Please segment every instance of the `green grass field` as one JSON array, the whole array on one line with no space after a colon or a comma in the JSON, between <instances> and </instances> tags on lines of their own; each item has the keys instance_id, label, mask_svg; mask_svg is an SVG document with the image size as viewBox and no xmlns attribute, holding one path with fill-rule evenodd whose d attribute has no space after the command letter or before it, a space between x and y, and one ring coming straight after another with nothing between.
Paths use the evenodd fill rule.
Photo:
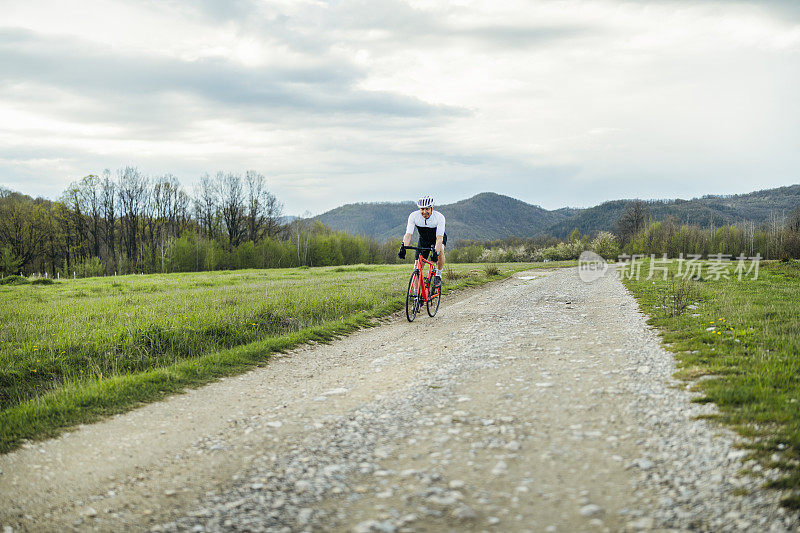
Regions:
<instances>
[{"instance_id":1,"label":"green grass field","mask_svg":"<svg viewBox=\"0 0 800 533\"><path fill-rule=\"evenodd\" d=\"M704 395L696 401L716 403L720 408L719 420L735 427L742 435L752 438L752 453L765 467L776 467L785 471L785 477L769 486L789 490L791 494L783 502L790 507L800 507L800 307L800 263L794 262L762 262L757 281L750 277L713 280L710 276L682 287L660 279L623 280L650 318L650 323L658 327L668 348L675 352L679 365L678 377L692 381L706 375L695 386ZM692 306L676 312L676 301L688 303ZM641 272L647 273L647 262Z\"/></svg>"},{"instance_id":2,"label":"green grass field","mask_svg":"<svg viewBox=\"0 0 800 533\"><path fill-rule=\"evenodd\" d=\"M308 341L323 341L371 324L373 319L402 308L411 265L357 265L351 266L110 277L63 281L52 285L0 285L0 452L11 450L24 440L53 436L64 428L125 410L154 399L265 363L271 354ZM496 275L478 264L448 265L452 276L445 276L444 292L501 278L523 269L560 266L554 263L536 264L503 264Z\"/></svg>"}]
</instances>

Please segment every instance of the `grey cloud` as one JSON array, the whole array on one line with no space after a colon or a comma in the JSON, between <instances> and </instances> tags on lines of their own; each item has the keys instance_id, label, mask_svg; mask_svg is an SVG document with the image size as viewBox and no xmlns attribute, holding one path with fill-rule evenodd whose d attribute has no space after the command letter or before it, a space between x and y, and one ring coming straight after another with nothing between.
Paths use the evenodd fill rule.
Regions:
<instances>
[{"instance_id":1,"label":"grey cloud","mask_svg":"<svg viewBox=\"0 0 800 533\"><path fill-rule=\"evenodd\" d=\"M362 91L353 87L363 74L352 66L343 62L318 61L315 66L260 69L246 68L223 59L207 59L190 61L112 53L72 39L43 38L27 31L2 29L0 33L0 62L4 65L0 86L23 82L33 82L103 98L113 99L180 93L192 94L249 115L255 110L268 114L272 110L290 109L307 113L354 113L358 114L419 117L443 116L463 113L459 109L428 104L415 98L383 92Z\"/></svg>"},{"instance_id":2,"label":"grey cloud","mask_svg":"<svg viewBox=\"0 0 800 533\"><path fill-rule=\"evenodd\" d=\"M382 29L396 35L434 34L441 28L425 13L397 0L375 0L369 1L351 0L303 5L302 16L291 16L270 2L260 2L253 0L237 0L230 2L220 2L213 0L203 0L190 2L171 0L165 3L153 2L154 8L198 19L205 23L233 23L242 34L257 33L260 37L271 39L297 51L315 54L326 53L333 45L352 38L343 34L356 30Z\"/></svg>"},{"instance_id":3,"label":"grey cloud","mask_svg":"<svg viewBox=\"0 0 800 533\"><path fill-rule=\"evenodd\" d=\"M457 26L446 18L434 18L430 13L418 10L401 1L391 0L380 2L367 2L362 0L338 4L340 14L336 19L335 25L341 29L383 30L394 40L406 42L435 40L444 45L450 39L469 39L479 43L502 47L527 47L546 43L565 38L583 35L597 31L586 28L559 26L555 27L531 24L527 25L490 24L478 25L470 28Z\"/></svg>"},{"instance_id":4,"label":"grey cloud","mask_svg":"<svg viewBox=\"0 0 800 533\"><path fill-rule=\"evenodd\" d=\"M733 6L748 6L755 7L766 10L780 19L800 22L800 3L796 0L706 0L698 2L698 0L661 0L665 5L675 5L681 7L688 5L693 6L704 3L725 8L729 8ZM627 0L631 3L640 3L636 1Z\"/></svg>"},{"instance_id":5,"label":"grey cloud","mask_svg":"<svg viewBox=\"0 0 800 533\"><path fill-rule=\"evenodd\" d=\"M552 41L587 36L590 32L583 28L555 27L504 26L495 25L477 27L470 29L451 32L454 36L476 40L482 43L501 48L528 48L552 43Z\"/></svg>"},{"instance_id":6,"label":"grey cloud","mask_svg":"<svg viewBox=\"0 0 800 533\"><path fill-rule=\"evenodd\" d=\"M236 20L241 20L253 14L257 9L257 4L251 0L195 0L188 2L177 0L155 0L150 3L157 9L165 7L186 13L191 13L196 15L216 22L220 22Z\"/></svg>"},{"instance_id":7,"label":"grey cloud","mask_svg":"<svg viewBox=\"0 0 800 533\"><path fill-rule=\"evenodd\" d=\"M188 9L201 14L207 20L234 22L243 33L256 32L294 50L311 54L323 54L338 45L374 47L382 45L392 47L412 45L442 47L448 44L471 45L477 48L514 49L539 47L555 41L597 33L597 29L570 26L556 27L536 25L515 25L489 24L466 28L458 26L446 18L437 18L429 12L417 9L405 2L398 0L346 0L327 4L307 5L301 16L291 16L279 11L268 3L238 2L237 11L248 14L235 17L228 13L218 14L215 6L204 8L205 3L193 4Z\"/></svg>"}]
</instances>

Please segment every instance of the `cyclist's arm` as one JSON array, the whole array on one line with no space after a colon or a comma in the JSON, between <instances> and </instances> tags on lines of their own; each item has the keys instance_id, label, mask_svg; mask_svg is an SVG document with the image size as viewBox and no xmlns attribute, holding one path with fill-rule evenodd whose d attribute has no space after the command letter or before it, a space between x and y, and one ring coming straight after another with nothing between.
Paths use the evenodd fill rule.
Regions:
<instances>
[{"instance_id":1,"label":"cyclist's arm","mask_svg":"<svg viewBox=\"0 0 800 533\"><path fill-rule=\"evenodd\" d=\"M436 243L434 249L439 254L443 254L443 240L445 231L445 227L446 221L444 215L438 213L439 220L437 225L436 232Z\"/></svg>"},{"instance_id":2,"label":"cyclist's arm","mask_svg":"<svg viewBox=\"0 0 800 533\"><path fill-rule=\"evenodd\" d=\"M411 242L412 235L414 230L414 222L413 218L415 213L413 211L409 216L407 221L407 225L405 234L403 238L403 246L409 246Z\"/></svg>"}]
</instances>

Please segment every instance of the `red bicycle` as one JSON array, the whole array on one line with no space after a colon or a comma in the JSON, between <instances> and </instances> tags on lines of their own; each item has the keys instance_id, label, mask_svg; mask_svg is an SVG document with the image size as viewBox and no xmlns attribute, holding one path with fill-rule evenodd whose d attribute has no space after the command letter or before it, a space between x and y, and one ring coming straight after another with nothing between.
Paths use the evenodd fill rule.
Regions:
<instances>
[{"instance_id":1,"label":"red bicycle","mask_svg":"<svg viewBox=\"0 0 800 533\"><path fill-rule=\"evenodd\" d=\"M405 246L406 249L411 249L416 250L414 269L410 278L408 288L406 299L406 315L409 322L413 321L420 310L423 302L426 304L427 312L430 317L434 317L438 310L441 297L441 286L431 293L430 289L433 284L433 279L435 272L435 263L426 259L419 252L428 250L435 253L434 248L422 248L411 246Z\"/></svg>"}]
</instances>

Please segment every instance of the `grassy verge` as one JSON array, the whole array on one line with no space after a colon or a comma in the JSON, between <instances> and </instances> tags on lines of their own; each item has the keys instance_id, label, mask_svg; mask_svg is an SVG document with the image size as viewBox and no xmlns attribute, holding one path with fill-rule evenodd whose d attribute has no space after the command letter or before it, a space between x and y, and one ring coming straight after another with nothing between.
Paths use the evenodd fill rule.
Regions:
<instances>
[{"instance_id":1,"label":"grassy verge","mask_svg":"<svg viewBox=\"0 0 800 533\"><path fill-rule=\"evenodd\" d=\"M132 276L63 281L52 285L5 285L0 288L0 453L18 447L23 440L52 437L68 427L131 409L137 405L264 364L272 354L309 341L325 341L372 324L374 319L402 309L410 266L357 265L342 267L285 269L166 275ZM455 279L445 279L444 293L510 276L517 271L561 264L497 264L498 272L478 265L448 265Z\"/></svg>"},{"instance_id":2,"label":"grassy verge","mask_svg":"<svg viewBox=\"0 0 800 533\"><path fill-rule=\"evenodd\" d=\"M697 381L694 387L703 394L696 402L713 402L719 406L719 415L714 418L731 425L748 440L752 454L765 468L779 468L785 473L778 481L770 482L768 486L787 490L784 506L800 508L800 308L800 263L762 262L758 278L713 279L706 275L704 280L690 282L674 281L675 265L671 268L668 280L639 278L623 280L650 318L649 322L658 327L668 349L675 352L679 367L678 378ZM649 266L645 262L641 273L646 274Z\"/></svg>"}]
</instances>

